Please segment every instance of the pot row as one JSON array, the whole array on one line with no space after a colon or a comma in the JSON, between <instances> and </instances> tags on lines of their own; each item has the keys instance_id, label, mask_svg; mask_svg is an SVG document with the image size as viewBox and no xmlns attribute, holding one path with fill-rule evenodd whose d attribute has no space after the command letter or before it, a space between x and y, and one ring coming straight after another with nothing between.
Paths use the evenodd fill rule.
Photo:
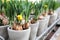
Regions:
<instances>
[{"instance_id":1,"label":"pot row","mask_svg":"<svg viewBox=\"0 0 60 40\"><path fill-rule=\"evenodd\" d=\"M30 27L28 29L24 30L18 30L20 31L16 30L12 30L10 26L9 25L3 26L0 27L0 35L6 39L4 40L7 40L9 38L11 40L35 40L36 38L37 37L41 35L48 27L48 24L50 26L57 18L57 13L52 14L54 15L48 15L41 20L39 20L35 23L34 24L30 24ZM8 35L9 35L9 36L8 37Z\"/></svg>"}]
</instances>

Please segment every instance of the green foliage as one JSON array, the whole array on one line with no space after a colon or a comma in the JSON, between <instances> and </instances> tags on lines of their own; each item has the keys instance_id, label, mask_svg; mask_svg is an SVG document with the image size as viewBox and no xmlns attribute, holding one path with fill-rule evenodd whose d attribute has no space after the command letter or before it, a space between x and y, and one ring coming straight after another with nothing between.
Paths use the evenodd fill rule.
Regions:
<instances>
[{"instance_id":1,"label":"green foliage","mask_svg":"<svg viewBox=\"0 0 60 40\"><path fill-rule=\"evenodd\" d=\"M49 1L47 0L43 0L42 3L43 1L42 6L42 12L44 10L45 12L48 8ZM46 6L46 7L45 8L45 6Z\"/></svg>"},{"instance_id":2,"label":"green foliage","mask_svg":"<svg viewBox=\"0 0 60 40\"><path fill-rule=\"evenodd\" d=\"M34 15L36 16L33 18L37 20L39 15L41 14L42 5L42 1L40 2L33 5L35 5L34 8Z\"/></svg>"},{"instance_id":3,"label":"green foliage","mask_svg":"<svg viewBox=\"0 0 60 40\"><path fill-rule=\"evenodd\" d=\"M2 12L2 0L0 0L0 15ZM2 20L0 18L0 25L2 25Z\"/></svg>"},{"instance_id":4,"label":"green foliage","mask_svg":"<svg viewBox=\"0 0 60 40\"><path fill-rule=\"evenodd\" d=\"M37 2L33 3L32 2L28 2L28 0L23 1L21 0L20 1L14 0L16 1L11 0L7 2L5 1L7 0L4 0L4 4L2 4L2 3L1 0L0 1L0 13L2 9L2 5L4 6L5 13L8 18L9 16L9 21L14 21L16 17L15 16L22 14L25 19L26 22L28 22L30 13L31 13L31 10L34 10L34 13L35 17L33 18L38 19L38 16L41 14L42 10L50 9L48 10L52 9L54 10L59 7L60 7L60 3L53 0L43 0L38 3ZM48 5L47 6L45 9L44 5Z\"/></svg>"},{"instance_id":5,"label":"green foliage","mask_svg":"<svg viewBox=\"0 0 60 40\"><path fill-rule=\"evenodd\" d=\"M44 2L45 6L47 3L48 7L47 7L50 11L50 9L54 10L58 8L59 6L60 8L60 3L59 5L60 2L58 2L54 0L45 0L45 4Z\"/></svg>"},{"instance_id":6,"label":"green foliage","mask_svg":"<svg viewBox=\"0 0 60 40\"><path fill-rule=\"evenodd\" d=\"M28 22L29 20L29 16L31 12L32 7L31 6L32 3L29 2L28 4L28 2L27 0L24 4L26 5L23 5L24 9L24 10L25 22Z\"/></svg>"},{"instance_id":7,"label":"green foliage","mask_svg":"<svg viewBox=\"0 0 60 40\"><path fill-rule=\"evenodd\" d=\"M4 0L4 8L6 16L9 18L9 23L13 23L10 21L14 20L14 19L15 13L14 15L15 11L15 8L14 1L10 0L11 1L6 2L6 0Z\"/></svg>"},{"instance_id":8,"label":"green foliage","mask_svg":"<svg viewBox=\"0 0 60 40\"><path fill-rule=\"evenodd\" d=\"M54 10L56 10L59 6L60 8L60 2L57 2L56 0Z\"/></svg>"},{"instance_id":9,"label":"green foliage","mask_svg":"<svg viewBox=\"0 0 60 40\"><path fill-rule=\"evenodd\" d=\"M2 4L2 0L0 0L0 13L2 13L2 6L3 8Z\"/></svg>"},{"instance_id":10,"label":"green foliage","mask_svg":"<svg viewBox=\"0 0 60 40\"><path fill-rule=\"evenodd\" d=\"M32 6L31 8L32 3L27 1L28 0L24 1L20 1L14 0L16 1L9 0L11 1L6 2L6 0L4 2L4 7L6 16L10 17L9 18L9 21L14 21L14 18L17 18L15 16L22 14L26 17L25 18L26 22L28 22L30 13L32 8ZM24 2L24 3L23 4L23 2Z\"/></svg>"},{"instance_id":11,"label":"green foliage","mask_svg":"<svg viewBox=\"0 0 60 40\"><path fill-rule=\"evenodd\" d=\"M20 1L15 1L15 10L18 16L22 11L23 9Z\"/></svg>"},{"instance_id":12,"label":"green foliage","mask_svg":"<svg viewBox=\"0 0 60 40\"><path fill-rule=\"evenodd\" d=\"M58 9L56 8L60 7L60 2L53 0L41 0L43 1L42 5L43 3L42 8L42 9L46 11L47 9L49 10L53 9L52 10ZM47 7L44 6L47 5Z\"/></svg>"},{"instance_id":13,"label":"green foliage","mask_svg":"<svg viewBox=\"0 0 60 40\"><path fill-rule=\"evenodd\" d=\"M55 1L54 0L50 0L48 6L48 8L54 10L55 5Z\"/></svg>"}]
</instances>

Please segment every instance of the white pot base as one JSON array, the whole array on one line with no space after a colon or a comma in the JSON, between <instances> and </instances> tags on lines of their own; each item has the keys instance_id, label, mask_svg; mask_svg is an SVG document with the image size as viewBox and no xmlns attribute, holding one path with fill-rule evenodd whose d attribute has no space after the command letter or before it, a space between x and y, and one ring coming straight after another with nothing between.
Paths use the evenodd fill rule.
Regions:
<instances>
[{"instance_id":1,"label":"white pot base","mask_svg":"<svg viewBox=\"0 0 60 40\"><path fill-rule=\"evenodd\" d=\"M19 31L13 30L12 30L8 28L9 39L12 40L29 40L30 30L30 26L29 29Z\"/></svg>"}]
</instances>

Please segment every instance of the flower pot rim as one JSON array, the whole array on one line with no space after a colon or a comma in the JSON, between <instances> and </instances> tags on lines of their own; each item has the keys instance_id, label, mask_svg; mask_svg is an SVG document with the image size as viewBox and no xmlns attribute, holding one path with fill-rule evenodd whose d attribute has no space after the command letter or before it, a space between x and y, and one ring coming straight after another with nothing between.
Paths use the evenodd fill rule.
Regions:
<instances>
[{"instance_id":1,"label":"flower pot rim","mask_svg":"<svg viewBox=\"0 0 60 40\"><path fill-rule=\"evenodd\" d=\"M39 21L43 21L48 20L44 18L41 20L37 20Z\"/></svg>"},{"instance_id":2,"label":"flower pot rim","mask_svg":"<svg viewBox=\"0 0 60 40\"><path fill-rule=\"evenodd\" d=\"M56 13L55 11L52 15L48 15L51 16L56 15Z\"/></svg>"},{"instance_id":3,"label":"flower pot rim","mask_svg":"<svg viewBox=\"0 0 60 40\"><path fill-rule=\"evenodd\" d=\"M53 16L58 14L55 13L51 15L48 16Z\"/></svg>"},{"instance_id":4,"label":"flower pot rim","mask_svg":"<svg viewBox=\"0 0 60 40\"><path fill-rule=\"evenodd\" d=\"M50 15L48 15L43 18L47 17L50 17Z\"/></svg>"},{"instance_id":5,"label":"flower pot rim","mask_svg":"<svg viewBox=\"0 0 60 40\"><path fill-rule=\"evenodd\" d=\"M32 29L29 27L28 29L24 30L15 30L9 29L12 27L9 27L6 29L11 31L18 32L22 32Z\"/></svg>"},{"instance_id":6,"label":"flower pot rim","mask_svg":"<svg viewBox=\"0 0 60 40\"><path fill-rule=\"evenodd\" d=\"M0 28L5 27L10 25L2 25L4 26L0 26Z\"/></svg>"}]
</instances>

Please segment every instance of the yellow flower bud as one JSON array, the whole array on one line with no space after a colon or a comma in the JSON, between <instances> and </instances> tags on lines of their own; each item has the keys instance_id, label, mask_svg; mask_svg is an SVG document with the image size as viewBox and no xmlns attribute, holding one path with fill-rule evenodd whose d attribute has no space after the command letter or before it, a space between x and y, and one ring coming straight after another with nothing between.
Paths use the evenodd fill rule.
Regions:
<instances>
[{"instance_id":1,"label":"yellow flower bud","mask_svg":"<svg viewBox=\"0 0 60 40\"><path fill-rule=\"evenodd\" d=\"M44 5L45 8L47 8L47 5Z\"/></svg>"},{"instance_id":2,"label":"yellow flower bud","mask_svg":"<svg viewBox=\"0 0 60 40\"><path fill-rule=\"evenodd\" d=\"M4 3L4 0L1 1Z\"/></svg>"},{"instance_id":3,"label":"yellow flower bud","mask_svg":"<svg viewBox=\"0 0 60 40\"><path fill-rule=\"evenodd\" d=\"M22 20L22 18L23 20L22 15L18 15L17 18L18 20Z\"/></svg>"}]
</instances>

